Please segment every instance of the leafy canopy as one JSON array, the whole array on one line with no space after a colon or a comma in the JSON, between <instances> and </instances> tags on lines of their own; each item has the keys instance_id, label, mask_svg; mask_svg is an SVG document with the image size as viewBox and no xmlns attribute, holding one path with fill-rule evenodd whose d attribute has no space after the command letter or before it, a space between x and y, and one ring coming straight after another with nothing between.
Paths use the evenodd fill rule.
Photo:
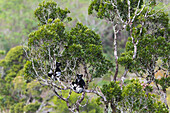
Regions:
<instances>
[{"instance_id":1,"label":"leafy canopy","mask_svg":"<svg viewBox=\"0 0 170 113\"><path fill-rule=\"evenodd\" d=\"M128 38L128 40L126 44L126 50L123 54L122 52L120 59L119 57L119 63L120 63L124 66L129 69L130 72L134 72L136 71L142 73L140 74L145 73L149 70L151 72L153 72L156 68L157 67L162 66L167 69L168 68L169 56L170 55L169 51L170 47L169 38L168 33L169 35L169 28L168 23L169 21L168 16L165 12L161 11L157 12L158 13L154 16L150 16L156 13L155 9L154 11L153 9L148 15L149 18L147 19L142 15L138 16L136 20L137 26L133 26L132 31L132 36L133 36L135 40L139 40L137 47L137 55L135 59L132 58L134 48L133 43L131 38ZM161 60L161 65L157 64L158 60ZM147 8L145 8L143 13L147 12ZM143 22L146 24L142 26L141 23ZM140 33L140 31L142 28L142 33Z\"/></svg>"},{"instance_id":2,"label":"leafy canopy","mask_svg":"<svg viewBox=\"0 0 170 113\"><path fill-rule=\"evenodd\" d=\"M108 0L93 0L90 5L88 11L89 14L92 14L94 10L94 12L96 12L97 17L102 18L100 19L106 18L110 20L110 21L114 21L112 20L117 16L116 12L117 14L117 10L115 9L118 9L118 11L123 20L126 20L124 21L128 20L128 5L127 0L118 0L116 1L112 0L114 1L110 0L112 1ZM136 11L134 10L138 5L138 0L129 0L130 2L131 13L133 14ZM143 0L141 0L139 6L140 9L143 4Z\"/></svg>"},{"instance_id":3,"label":"leafy canopy","mask_svg":"<svg viewBox=\"0 0 170 113\"><path fill-rule=\"evenodd\" d=\"M152 88L153 87L148 86L144 87L137 78L137 80L131 79L127 84L123 85L120 87L118 82L110 82L108 85L104 84L101 89L102 92L105 96L107 100L108 101L105 101L100 97L96 99L97 104L99 105L108 103L113 104L115 104L116 109L117 113L118 111L131 112L138 112L143 113L150 112L159 113L163 112L164 113L168 113L168 109L166 108L165 104L157 100L156 96L155 94L151 94Z\"/></svg>"},{"instance_id":4,"label":"leafy canopy","mask_svg":"<svg viewBox=\"0 0 170 113\"><path fill-rule=\"evenodd\" d=\"M35 12L35 16L38 18L42 18L47 16L49 11L50 13L51 11L49 18L44 18L47 22L45 23L43 19L39 19L40 23L42 23L42 25L35 31L31 33L30 32L28 43L29 53L30 53L28 57L33 58L32 62L28 61L26 70L30 70L31 69L27 69L33 64L30 63L34 63L36 67L40 67L44 68L45 71L46 72L40 75L46 76L50 68L53 68L52 65L55 65L55 61L58 61L62 63L62 67L63 73L63 78L66 78L66 76L70 76L75 74L77 69L78 71L81 65L82 66L88 67L88 72L94 77L101 76L107 72L112 65L103 55L102 45L100 39L99 35L87 27L85 26L81 23L77 23L75 27L74 27L70 30L66 30L66 22L63 20L66 19L66 16L69 11L63 10L58 7L56 3L52 2L43 2ZM42 73L42 70L38 69L37 70L38 73ZM39 12L37 11L42 10ZM45 11L42 13L40 12Z\"/></svg>"}]
</instances>

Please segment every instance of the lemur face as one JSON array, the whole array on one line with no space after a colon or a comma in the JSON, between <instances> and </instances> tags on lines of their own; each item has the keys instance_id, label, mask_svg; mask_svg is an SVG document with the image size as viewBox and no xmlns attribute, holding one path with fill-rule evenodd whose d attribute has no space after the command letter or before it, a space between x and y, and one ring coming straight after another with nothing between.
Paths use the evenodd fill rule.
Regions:
<instances>
[{"instance_id":1,"label":"lemur face","mask_svg":"<svg viewBox=\"0 0 170 113\"><path fill-rule=\"evenodd\" d=\"M61 64L60 62L56 62L56 66L58 67L62 65Z\"/></svg>"},{"instance_id":2,"label":"lemur face","mask_svg":"<svg viewBox=\"0 0 170 113\"><path fill-rule=\"evenodd\" d=\"M77 77L79 80L82 79L83 75L81 74L77 74Z\"/></svg>"}]
</instances>

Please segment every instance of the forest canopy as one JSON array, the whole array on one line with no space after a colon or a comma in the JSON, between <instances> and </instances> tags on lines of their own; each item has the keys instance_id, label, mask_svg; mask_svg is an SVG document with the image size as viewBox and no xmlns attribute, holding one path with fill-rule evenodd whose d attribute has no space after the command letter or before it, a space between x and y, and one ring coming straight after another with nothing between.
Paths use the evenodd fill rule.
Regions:
<instances>
[{"instance_id":1,"label":"forest canopy","mask_svg":"<svg viewBox=\"0 0 170 113\"><path fill-rule=\"evenodd\" d=\"M0 112L28 113L55 112L68 113L72 112L93 113L98 113L137 112L144 113L148 112L153 113L169 113L170 86L169 65L170 47L169 38L170 30L169 25L168 2L135 0L112 0L101 0L85 1L87 0L56 1L48 0L44 1L38 0L34 1L16 0L0 0L1 29L0 36L0 98Z\"/></svg>"}]
</instances>

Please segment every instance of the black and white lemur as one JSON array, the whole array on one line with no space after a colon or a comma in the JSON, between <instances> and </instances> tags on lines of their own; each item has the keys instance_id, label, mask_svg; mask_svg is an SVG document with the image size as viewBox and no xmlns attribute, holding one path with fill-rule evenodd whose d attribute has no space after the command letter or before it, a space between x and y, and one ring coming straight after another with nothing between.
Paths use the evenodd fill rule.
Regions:
<instances>
[{"instance_id":1,"label":"black and white lemur","mask_svg":"<svg viewBox=\"0 0 170 113\"><path fill-rule=\"evenodd\" d=\"M72 82L72 87L74 91L75 89L75 92L80 93L82 93L84 89L85 85L85 83L83 79L82 80L83 75L81 74L77 74L77 77L75 82Z\"/></svg>"},{"instance_id":2,"label":"black and white lemur","mask_svg":"<svg viewBox=\"0 0 170 113\"><path fill-rule=\"evenodd\" d=\"M61 71L59 67L61 66L61 63L60 62L56 62L56 68L54 72L53 71L51 68L50 71L49 70L48 75L51 79L56 80L56 77L59 77L61 75Z\"/></svg>"}]
</instances>

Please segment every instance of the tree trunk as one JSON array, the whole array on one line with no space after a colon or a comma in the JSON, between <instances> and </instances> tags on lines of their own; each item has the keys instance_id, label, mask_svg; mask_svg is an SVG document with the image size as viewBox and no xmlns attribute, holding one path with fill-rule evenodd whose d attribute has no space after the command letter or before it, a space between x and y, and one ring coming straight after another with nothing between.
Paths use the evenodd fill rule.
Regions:
<instances>
[{"instance_id":1,"label":"tree trunk","mask_svg":"<svg viewBox=\"0 0 170 113\"><path fill-rule=\"evenodd\" d=\"M112 113L116 113L116 107L114 103L111 103L111 105Z\"/></svg>"},{"instance_id":2,"label":"tree trunk","mask_svg":"<svg viewBox=\"0 0 170 113\"><path fill-rule=\"evenodd\" d=\"M83 62L84 74L86 75L83 75L87 78L86 79L85 89L88 89L89 83L89 76L87 71L87 67L85 61Z\"/></svg>"},{"instance_id":3,"label":"tree trunk","mask_svg":"<svg viewBox=\"0 0 170 113\"><path fill-rule=\"evenodd\" d=\"M105 105L104 113L108 113L108 104Z\"/></svg>"},{"instance_id":4,"label":"tree trunk","mask_svg":"<svg viewBox=\"0 0 170 113\"><path fill-rule=\"evenodd\" d=\"M116 69L114 77L114 80L115 82L118 74L118 68L119 70L118 64L118 60L117 47L117 33L115 27L116 26L113 26L114 38L114 43L113 41L114 49L114 54L116 66Z\"/></svg>"},{"instance_id":5,"label":"tree trunk","mask_svg":"<svg viewBox=\"0 0 170 113\"><path fill-rule=\"evenodd\" d=\"M118 60L116 59L115 58L116 65L116 69L114 77L114 80L115 82L118 74L119 67L118 64Z\"/></svg>"},{"instance_id":6,"label":"tree trunk","mask_svg":"<svg viewBox=\"0 0 170 113\"><path fill-rule=\"evenodd\" d=\"M75 113L79 113L79 105L76 105L76 109Z\"/></svg>"}]
</instances>

